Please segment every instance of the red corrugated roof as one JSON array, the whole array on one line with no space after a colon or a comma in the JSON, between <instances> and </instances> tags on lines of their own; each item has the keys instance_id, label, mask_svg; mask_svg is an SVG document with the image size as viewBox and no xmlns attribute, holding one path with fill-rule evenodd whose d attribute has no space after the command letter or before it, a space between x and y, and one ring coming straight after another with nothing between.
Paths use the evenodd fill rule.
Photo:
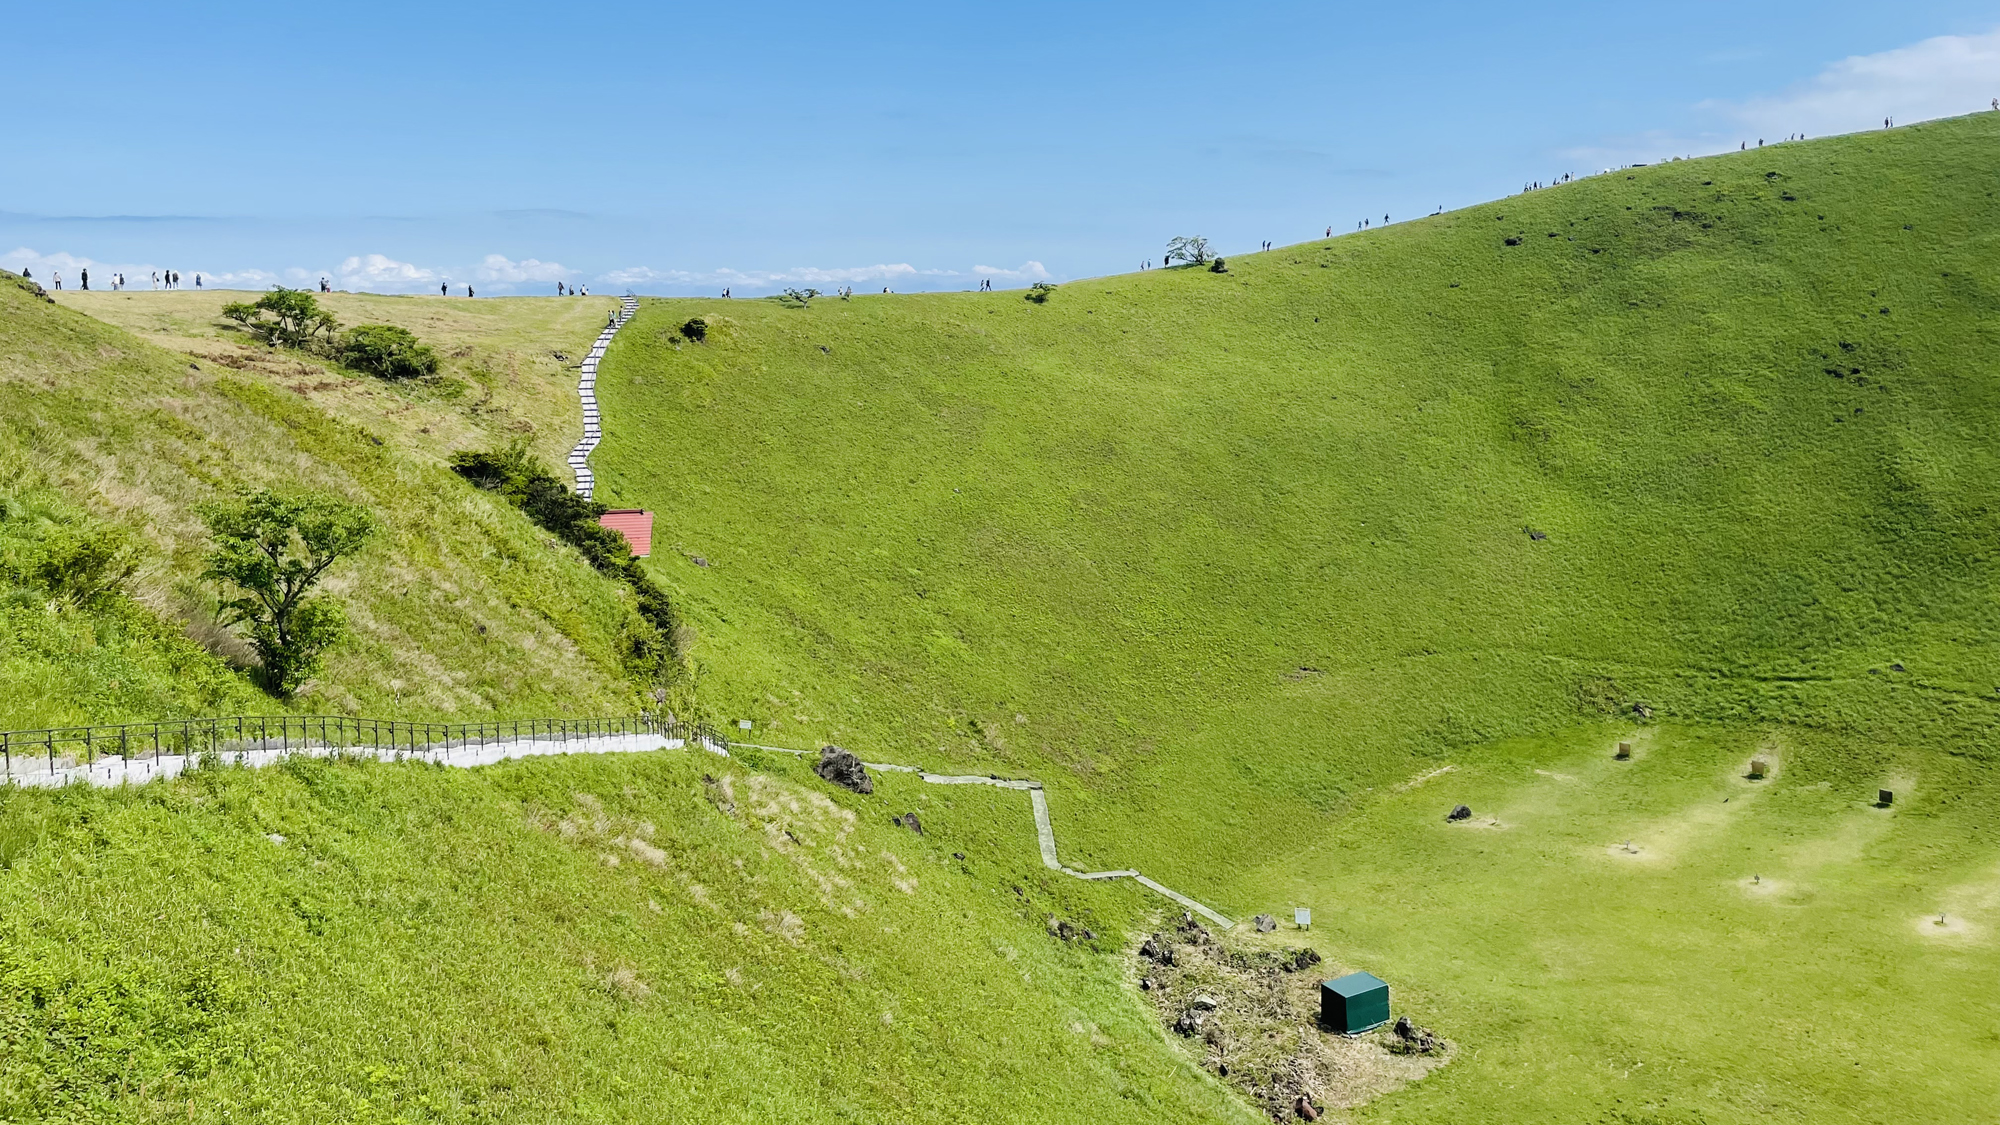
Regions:
<instances>
[{"instance_id":1,"label":"red corrugated roof","mask_svg":"<svg viewBox=\"0 0 2000 1125\"><path fill-rule=\"evenodd\" d=\"M653 513L645 510L629 509L610 510L599 518L599 524L620 532L627 540L635 557L646 557L650 555L653 523Z\"/></svg>"}]
</instances>

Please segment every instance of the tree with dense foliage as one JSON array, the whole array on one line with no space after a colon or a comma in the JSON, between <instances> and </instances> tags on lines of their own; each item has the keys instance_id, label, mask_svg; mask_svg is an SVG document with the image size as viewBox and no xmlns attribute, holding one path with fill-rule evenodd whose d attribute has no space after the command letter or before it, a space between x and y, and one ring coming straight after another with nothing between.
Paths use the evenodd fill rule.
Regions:
<instances>
[{"instance_id":1,"label":"tree with dense foliage","mask_svg":"<svg viewBox=\"0 0 2000 1125\"><path fill-rule=\"evenodd\" d=\"M1207 238L1192 236L1180 236L1172 239L1168 244L1163 262L1170 265L1177 260L1197 265L1207 262L1212 255Z\"/></svg>"},{"instance_id":2,"label":"tree with dense foliage","mask_svg":"<svg viewBox=\"0 0 2000 1125\"><path fill-rule=\"evenodd\" d=\"M406 329L389 325L362 325L350 330L341 340L337 358L349 367L390 381L434 376L438 369L438 359L434 351Z\"/></svg>"},{"instance_id":3,"label":"tree with dense foliage","mask_svg":"<svg viewBox=\"0 0 2000 1125\"><path fill-rule=\"evenodd\" d=\"M340 324L331 312L320 307L315 297L307 291L279 287L250 302L231 302L223 307L222 316L237 322L265 343L303 349L324 351L331 349Z\"/></svg>"},{"instance_id":4,"label":"tree with dense foliage","mask_svg":"<svg viewBox=\"0 0 2000 1125\"><path fill-rule=\"evenodd\" d=\"M376 523L368 509L329 495L313 493L283 494L266 489L237 500L207 504L201 510L214 539L203 576L222 586L221 621L225 626L243 625L261 661L266 685L274 694L287 698L319 671L324 652L344 635L345 614L336 603L309 594L329 566L359 550L375 531Z\"/></svg>"}]
</instances>

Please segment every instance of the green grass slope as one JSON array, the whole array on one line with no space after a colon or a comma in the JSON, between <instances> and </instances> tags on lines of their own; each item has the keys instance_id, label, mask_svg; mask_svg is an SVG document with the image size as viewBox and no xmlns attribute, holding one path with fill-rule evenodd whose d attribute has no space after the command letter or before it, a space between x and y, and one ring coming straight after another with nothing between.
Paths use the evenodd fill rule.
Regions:
<instances>
[{"instance_id":1,"label":"green grass slope","mask_svg":"<svg viewBox=\"0 0 2000 1125\"><path fill-rule=\"evenodd\" d=\"M1358 236L1228 259L1229 272L1162 271L1063 285L1042 305L1008 292L776 302L649 301L606 358L600 495L659 512L654 568L703 629L710 701L796 746L832 737L904 761L1044 776L1069 863L1090 868L1137 866L1236 915L1314 905L1321 949L1391 980L1398 1005L1464 1049L1446 1069L1353 1115L1368 1121L1818 1122L1980 1117L2000 1082L2000 891L1993 756L2000 695L2000 179L1991 171L2000 115L1625 171ZM676 338L695 314L709 323L706 344ZM1744 778L1751 756L1780 763L1770 780ZM1448 827L1442 814L1463 800L1479 815ZM1619 739L1641 747L1635 762L1609 761Z\"/></svg>"},{"instance_id":2,"label":"green grass slope","mask_svg":"<svg viewBox=\"0 0 2000 1125\"><path fill-rule=\"evenodd\" d=\"M509 507L460 481L443 463L452 449L526 438L553 449L565 448L577 409L572 390L565 409L556 391L575 377L548 353L585 351L603 309L577 309L556 299L516 304L516 339L495 329L478 349L461 339L479 327L432 326L450 356L445 379L395 388L300 357L195 332L220 306L215 294L88 294L163 344L44 300L12 282L0 285L0 648L0 729L273 708L233 667L244 646L214 626L213 593L196 580L207 540L193 506L204 500L263 485L320 487L371 506L386 529L362 555L331 570L326 585L350 610L350 638L330 653L326 673L294 706L307 711L475 719L496 715L622 713L636 706L620 674L617 639L633 612L627 595ZM139 568L117 597L79 605L34 578L60 543L121 535ZM445 319L468 315L435 301ZM341 313L378 319L381 309Z\"/></svg>"},{"instance_id":3,"label":"green grass slope","mask_svg":"<svg viewBox=\"0 0 2000 1125\"><path fill-rule=\"evenodd\" d=\"M1368 787L1489 742L1619 715L1804 726L1861 735L1857 778L1885 759L1988 754L2000 699L2000 558L2000 278L2000 204L1989 160L2000 116L1985 116L1629 171L1369 233L1228 259L1229 272L1159 271L1065 285L1041 306L1008 292L777 302L649 301L606 359L602 498L659 510L657 569L703 627L712 699L786 738L846 737L939 762L1049 771L1085 864L1147 866L1228 904L1235 861L1283 855ZM711 325L705 345L674 338L695 313Z\"/></svg>"},{"instance_id":4,"label":"green grass slope","mask_svg":"<svg viewBox=\"0 0 2000 1125\"><path fill-rule=\"evenodd\" d=\"M1120 961L1047 932L1045 911L1110 931L1135 915L1131 889L1064 882L1043 890L1023 795L971 786L940 794L909 778L886 777L874 798L836 794L789 759L757 772L697 753L543 759L483 769L301 761L264 771L217 769L137 789L0 793L0 1121L476 1122L1253 1121L1258 1117L1165 1048L1160 1027L1128 997ZM919 809L931 837L890 826L890 813Z\"/></svg>"}]
</instances>

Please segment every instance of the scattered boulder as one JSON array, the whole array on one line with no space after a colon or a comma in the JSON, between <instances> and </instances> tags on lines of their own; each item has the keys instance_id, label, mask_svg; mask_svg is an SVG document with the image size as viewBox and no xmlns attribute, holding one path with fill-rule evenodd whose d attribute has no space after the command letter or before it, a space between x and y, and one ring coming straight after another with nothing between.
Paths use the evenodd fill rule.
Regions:
<instances>
[{"instance_id":1,"label":"scattered boulder","mask_svg":"<svg viewBox=\"0 0 2000 1125\"><path fill-rule=\"evenodd\" d=\"M1458 804L1447 814L1447 820L1453 822L1471 819L1472 813L1468 805Z\"/></svg>"},{"instance_id":2,"label":"scattered boulder","mask_svg":"<svg viewBox=\"0 0 2000 1125\"><path fill-rule=\"evenodd\" d=\"M1315 950L1308 948L1301 948L1292 952L1289 958L1281 967L1290 972L1302 972L1322 962L1322 957Z\"/></svg>"},{"instance_id":3,"label":"scattered boulder","mask_svg":"<svg viewBox=\"0 0 2000 1125\"><path fill-rule=\"evenodd\" d=\"M1077 931L1071 923L1065 920L1055 921L1052 917L1053 926L1051 932L1062 941L1072 941L1077 935Z\"/></svg>"},{"instance_id":4,"label":"scattered boulder","mask_svg":"<svg viewBox=\"0 0 2000 1125\"><path fill-rule=\"evenodd\" d=\"M1391 1045L1392 1052L1402 1054L1428 1054L1438 1050L1439 1043L1435 1035L1427 1029L1414 1025L1406 1015L1398 1018L1393 1027L1394 1040Z\"/></svg>"},{"instance_id":5,"label":"scattered boulder","mask_svg":"<svg viewBox=\"0 0 2000 1125\"><path fill-rule=\"evenodd\" d=\"M1138 983L1142 991L1151 991L1157 986L1151 977L1142 977Z\"/></svg>"},{"instance_id":6,"label":"scattered boulder","mask_svg":"<svg viewBox=\"0 0 2000 1125\"><path fill-rule=\"evenodd\" d=\"M1542 541L1547 539L1546 533L1531 527L1524 527L1524 531L1532 541Z\"/></svg>"},{"instance_id":7,"label":"scattered boulder","mask_svg":"<svg viewBox=\"0 0 2000 1125\"><path fill-rule=\"evenodd\" d=\"M1207 945L1213 942L1213 935L1199 923L1195 921L1191 912L1184 912L1182 922L1178 928L1181 934L1192 944Z\"/></svg>"},{"instance_id":8,"label":"scattered boulder","mask_svg":"<svg viewBox=\"0 0 2000 1125\"><path fill-rule=\"evenodd\" d=\"M1316 1121L1320 1118L1320 1112L1308 1097L1302 1094L1295 1098L1293 1109L1294 1113L1301 1119L1309 1122Z\"/></svg>"},{"instance_id":9,"label":"scattered boulder","mask_svg":"<svg viewBox=\"0 0 2000 1125\"><path fill-rule=\"evenodd\" d=\"M961 852L953 852L953 857L955 860L962 861L966 860L966 855Z\"/></svg>"},{"instance_id":10,"label":"scattered boulder","mask_svg":"<svg viewBox=\"0 0 2000 1125\"><path fill-rule=\"evenodd\" d=\"M698 567L707 568L711 566L710 562L704 557L699 555L690 555L690 561Z\"/></svg>"},{"instance_id":11,"label":"scattered boulder","mask_svg":"<svg viewBox=\"0 0 2000 1125\"><path fill-rule=\"evenodd\" d=\"M872 794L874 788L872 780L860 760L851 752L833 745L828 745L822 748L820 759L814 766L814 772L825 780L860 794Z\"/></svg>"},{"instance_id":12,"label":"scattered boulder","mask_svg":"<svg viewBox=\"0 0 2000 1125\"><path fill-rule=\"evenodd\" d=\"M1257 914L1253 920L1256 932L1263 933L1274 932L1277 927L1277 920L1269 914Z\"/></svg>"},{"instance_id":13,"label":"scattered boulder","mask_svg":"<svg viewBox=\"0 0 2000 1125\"><path fill-rule=\"evenodd\" d=\"M1645 719L1649 719L1653 717L1654 712L1649 706L1642 703L1634 703L1632 709L1634 713L1641 718Z\"/></svg>"},{"instance_id":14,"label":"scattered boulder","mask_svg":"<svg viewBox=\"0 0 2000 1125\"><path fill-rule=\"evenodd\" d=\"M905 828L921 836L925 833L915 812L908 812L900 816L892 818L892 823Z\"/></svg>"},{"instance_id":15,"label":"scattered boulder","mask_svg":"<svg viewBox=\"0 0 2000 1125\"><path fill-rule=\"evenodd\" d=\"M1201 1030L1206 1016L1191 1009L1182 1013L1175 1022L1173 1026L1174 1032L1185 1037L1191 1037Z\"/></svg>"},{"instance_id":16,"label":"scattered boulder","mask_svg":"<svg viewBox=\"0 0 2000 1125\"><path fill-rule=\"evenodd\" d=\"M1219 1007L1219 1000L1215 997L1204 993L1193 998L1190 1003L1194 1009L1202 1011L1212 1011Z\"/></svg>"},{"instance_id":17,"label":"scattered boulder","mask_svg":"<svg viewBox=\"0 0 2000 1125\"><path fill-rule=\"evenodd\" d=\"M1144 941L1138 951L1141 957L1158 962L1167 956L1168 951L1166 946L1162 943L1158 934L1152 934ZM1169 959L1166 963L1172 963Z\"/></svg>"}]
</instances>

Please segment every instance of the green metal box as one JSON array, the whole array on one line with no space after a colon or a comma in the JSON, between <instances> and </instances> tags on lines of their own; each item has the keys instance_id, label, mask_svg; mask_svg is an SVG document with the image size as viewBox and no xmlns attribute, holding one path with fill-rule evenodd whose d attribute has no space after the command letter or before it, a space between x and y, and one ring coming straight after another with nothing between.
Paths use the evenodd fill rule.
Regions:
<instances>
[{"instance_id":1,"label":"green metal box","mask_svg":"<svg viewBox=\"0 0 2000 1125\"><path fill-rule=\"evenodd\" d=\"M1335 980L1323 981L1321 990L1322 1022L1330 1030L1346 1035L1358 1035L1386 1023L1389 1018L1389 989L1387 983L1367 972L1356 972Z\"/></svg>"}]
</instances>

